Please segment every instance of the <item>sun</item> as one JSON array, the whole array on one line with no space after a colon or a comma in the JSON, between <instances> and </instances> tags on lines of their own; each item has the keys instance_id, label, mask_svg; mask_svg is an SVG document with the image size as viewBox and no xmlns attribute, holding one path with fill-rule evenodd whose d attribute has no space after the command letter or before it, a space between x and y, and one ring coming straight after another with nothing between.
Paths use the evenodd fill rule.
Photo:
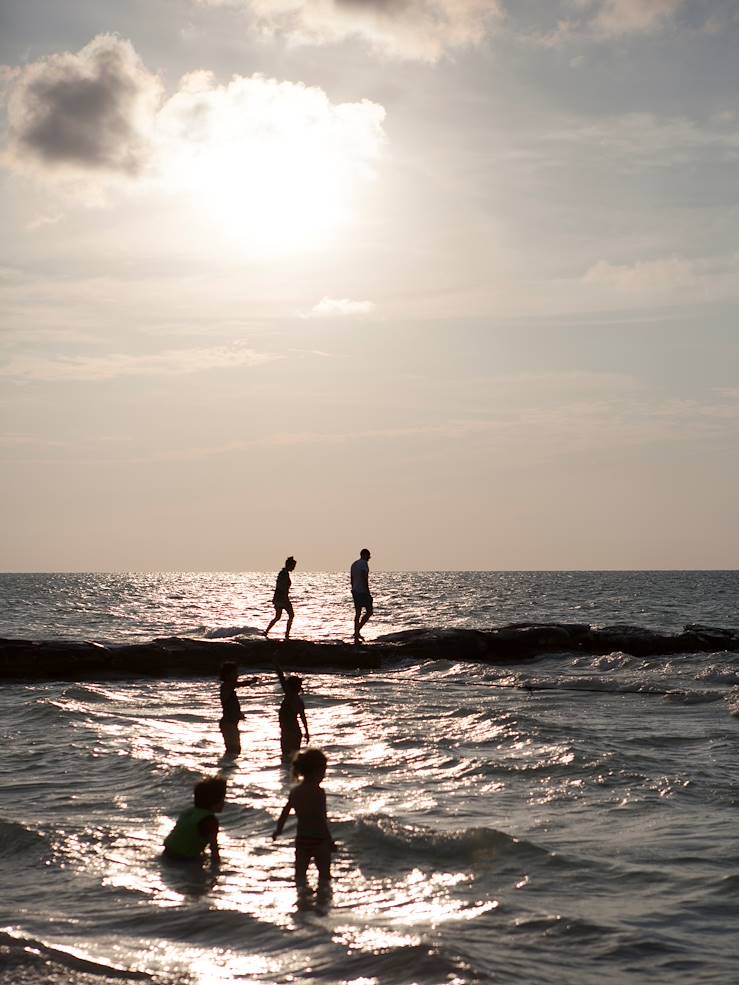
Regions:
<instances>
[{"instance_id":1,"label":"sun","mask_svg":"<svg viewBox=\"0 0 739 985\"><path fill-rule=\"evenodd\" d=\"M228 86L214 86L209 75L199 76L184 84L163 115L161 182L167 193L179 196L229 242L264 251L283 253L308 250L326 243L350 223L358 208L363 189L374 176L374 164L381 148L383 108L370 103L332 105L322 90L255 77L234 79Z\"/></svg>"},{"instance_id":2,"label":"sun","mask_svg":"<svg viewBox=\"0 0 739 985\"><path fill-rule=\"evenodd\" d=\"M189 161L180 159L174 187L184 191L192 208L229 241L273 252L301 251L326 242L351 220L353 199L350 177L326 154L297 140L290 143L266 140L258 146L251 146L247 152L216 146L207 148Z\"/></svg>"}]
</instances>

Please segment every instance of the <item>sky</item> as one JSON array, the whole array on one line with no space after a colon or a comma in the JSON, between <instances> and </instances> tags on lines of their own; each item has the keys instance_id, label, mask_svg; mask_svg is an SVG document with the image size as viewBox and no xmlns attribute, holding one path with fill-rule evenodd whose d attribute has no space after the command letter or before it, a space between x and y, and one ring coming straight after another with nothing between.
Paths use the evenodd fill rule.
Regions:
<instances>
[{"instance_id":1,"label":"sky","mask_svg":"<svg viewBox=\"0 0 739 985\"><path fill-rule=\"evenodd\" d=\"M367 545L379 570L739 568L739 0L157 0L0 0L0 569L8 571L271 570L292 553L303 570L341 570Z\"/></svg>"}]
</instances>

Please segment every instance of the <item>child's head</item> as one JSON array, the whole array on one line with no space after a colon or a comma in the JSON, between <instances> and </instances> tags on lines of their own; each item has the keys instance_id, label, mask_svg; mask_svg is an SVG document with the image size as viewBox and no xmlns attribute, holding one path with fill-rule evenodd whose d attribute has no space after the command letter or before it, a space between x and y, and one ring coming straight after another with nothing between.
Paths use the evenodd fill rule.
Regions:
<instances>
[{"instance_id":1,"label":"child's head","mask_svg":"<svg viewBox=\"0 0 739 985\"><path fill-rule=\"evenodd\" d=\"M325 775L327 764L327 759L324 753L320 750L316 748L309 748L297 754L293 762L293 772L296 778L301 776L308 780L322 780Z\"/></svg>"},{"instance_id":2,"label":"child's head","mask_svg":"<svg viewBox=\"0 0 739 985\"><path fill-rule=\"evenodd\" d=\"M296 561L293 556L289 556L285 561L285 568L289 571L295 570L296 565Z\"/></svg>"},{"instance_id":3,"label":"child's head","mask_svg":"<svg viewBox=\"0 0 739 985\"><path fill-rule=\"evenodd\" d=\"M223 683L238 679L238 668L235 662L231 661L226 661L222 663L219 672L219 678Z\"/></svg>"},{"instance_id":4,"label":"child's head","mask_svg":"<svg viewBox=\"0 0 739 985\"><path fill-rule=\"evenodd\" d=\"M223 809L225 799L227 784L225 779L219 776L202 780L195 784L194 791L194 805L195 807L218 812Z\"/></svg>"},{"instance_id":5,"label":"child's head","mask_svg":"<svg viewBox=\"0 0 739 985\"><path fill-rule=\"evenodd\" d=\"M303 681L301 677L294 675L290 675L285 682L285 690L296 695L303 690L302 689Z\"/></svg>"}]
</instances>

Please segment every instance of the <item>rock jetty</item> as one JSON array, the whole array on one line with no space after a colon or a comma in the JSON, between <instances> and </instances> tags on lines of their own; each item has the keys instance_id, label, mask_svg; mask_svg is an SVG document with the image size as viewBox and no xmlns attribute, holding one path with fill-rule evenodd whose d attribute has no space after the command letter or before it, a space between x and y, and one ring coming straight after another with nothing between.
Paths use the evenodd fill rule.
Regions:
<instances>
[{"instance_id":1,"label":"rock jetty","mask_svg":"<svg viewBox=\"0 0 739 985\"><path fill-rule=\"evenodd\" d=\"M106 645L96 642L39 641L0 639L0 679L92 680L110 676L151 677L215 676L222 660L233 660L244 668L268 667L274 658L287 667L314 671L377 669L402 660L444 659L499 664L514 664L548 654L623 652L638 657L686 653L739 651L739 629L725 629L689 624L677 635L634 626L620 625L594 628L586 624L554 623L518 623L485 630L455 629L430 629L410 630L382 636L368 644L356 646L342 642L280 641L257 639L233 640L209 640L178 638L159 639L149 642Z\"/></svg>"}]
</instances>

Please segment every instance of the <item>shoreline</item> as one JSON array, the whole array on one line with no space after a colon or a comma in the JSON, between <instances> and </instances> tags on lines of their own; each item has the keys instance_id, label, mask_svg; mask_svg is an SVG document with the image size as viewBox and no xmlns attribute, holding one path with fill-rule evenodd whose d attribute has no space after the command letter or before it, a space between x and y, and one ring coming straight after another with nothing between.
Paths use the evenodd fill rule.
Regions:
<instances>
[{"instance_id":1,"label":"shoreline","mask_svg":"<svg viewBox=\"0 0 739 985\"><path fill-rule=\"evenodd\" d=\"M402 660L442 659L489 664L520 663L553 653L578 653L600 655L619 651L637 657L722 651L739 652L739 630L688 624L681 633L664 633L636 626L618 625L593 628L588 624L556 623L517 623L488 630L450 629L424 629L396 632L363 644L301 640L208 640L174 637L139 643L104 644L88 641L0 639L0 680L90 680L108 676L138 677L215 676L222 661L233 660L242 668L270 667L275 659L292 668L319 671L379 669Z\"/></svg>"}]
</instances>

